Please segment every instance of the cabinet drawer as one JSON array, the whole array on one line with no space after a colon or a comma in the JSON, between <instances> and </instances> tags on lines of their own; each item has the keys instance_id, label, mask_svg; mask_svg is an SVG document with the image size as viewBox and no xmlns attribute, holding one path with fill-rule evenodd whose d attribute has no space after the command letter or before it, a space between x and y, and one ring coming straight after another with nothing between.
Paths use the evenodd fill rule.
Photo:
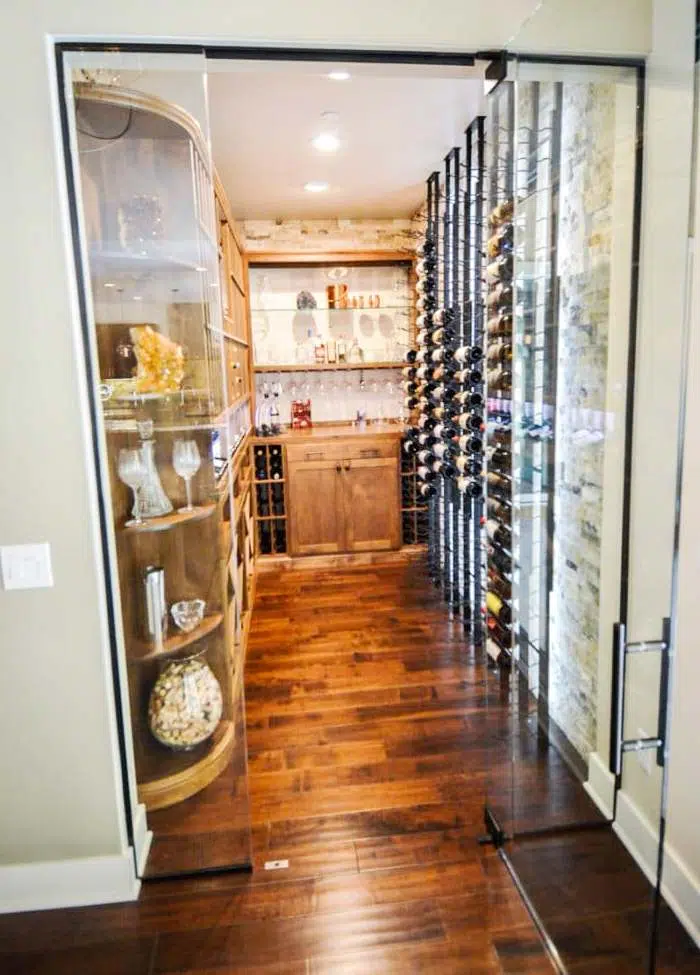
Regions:
<instances>
[{"instance_id":1,"label":"cabinet drawer","mask_svg":"<svg viewBox=\"0 0 700 975\"><path fill-rule=\"evenodd\" d=\"M398 457L398 440L360 438L351 440L325 441L303 444L287 444L287 462L292 463L333 460L376 459Z\"/></svg>"},{"instance_id":2,"label":"cabinet drawer","mask_svg":"<svg viewBox=\"0 0 700 975\"><path fill-rule=\"evenodd\" d=\"M322 441L304 444L287 444L287 460L289 464L308 462L319 462L331 460L341 460L348 455L345 442L337 441L331 441L325 442Z\"/></svg>"}]
</instances>

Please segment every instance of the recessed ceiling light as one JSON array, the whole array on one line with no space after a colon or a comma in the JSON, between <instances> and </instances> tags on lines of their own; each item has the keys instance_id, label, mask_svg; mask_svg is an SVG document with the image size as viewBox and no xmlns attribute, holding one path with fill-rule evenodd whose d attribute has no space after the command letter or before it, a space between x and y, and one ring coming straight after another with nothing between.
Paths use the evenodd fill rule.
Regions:
<instances>
[{"instance_id":1,"label":"recessed ceiling light","mask_svg":"<svg viewBox=\"0 0 700 975\"><path fill-rule=\"evenodd\" d=\"M327 76L330 80L339 81L344 81L349 80L351 76L349 72L341 70L331 71Z\"/></svg>"},{"instance_id":2,"label":"recessed ceiling light","mask_svg":"<svg viewBox=\"0 0 700 975\"><path fill-rule=\"evenodd\" d=\"M324 192L328 190L328 183L320 181L309 181L304 186L304 190L311 193L319 193Z\"/></svg>"},{"instance_id":3,"label":"recessed ceiling light","mask_svg":"<svg viewBox=\"0 0 700 975\"><path fill-rule=\"evenodd\" d=\"M138 295L134 295L132 300L137 301L141 301L143 300L142 296Z\"/></svg>"},{"instance_id":4,"label":"recessed ceiling light","mask_svg":"<svg viewBox=\"0 0 700 975\"><path fill-rule=\"evenodd\" d=\"M116 287L115 283L111 282L105 282L103 286L103 287L108 288L114 288Z\"/></svg>"},{"instance_id":5,"label":"recessed ceiling light","mask_svg":"<svg viewBox=\"0 0 700 975\"><path fill-rule=\"evenodd\" d=\"M337 135L329 132L321 132L312 141L313 146L317 151L328 153L336 152L340 146L340 140Z\"/></svg>"}]
</instances>

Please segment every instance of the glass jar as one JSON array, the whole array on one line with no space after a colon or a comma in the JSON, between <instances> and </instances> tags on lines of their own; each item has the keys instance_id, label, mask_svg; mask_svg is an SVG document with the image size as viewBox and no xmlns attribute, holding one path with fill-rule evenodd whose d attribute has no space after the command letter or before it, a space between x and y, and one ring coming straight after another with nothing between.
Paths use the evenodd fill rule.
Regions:
<instances>
[{"instance_id":1,"label":"glass jar","mask_svg":"<svg viewBox=\"0 0 700 975\"><path fill-rule=\"evenodd\" d=\"M190 750L201 744L213 735L221 719L223 711L223 697L219 682L203 656L206 649L193 656L172 661L165 665L150 694L148 709L149 728L156 740L168 748L181 751Z\"/></svg>"}]
</instances>

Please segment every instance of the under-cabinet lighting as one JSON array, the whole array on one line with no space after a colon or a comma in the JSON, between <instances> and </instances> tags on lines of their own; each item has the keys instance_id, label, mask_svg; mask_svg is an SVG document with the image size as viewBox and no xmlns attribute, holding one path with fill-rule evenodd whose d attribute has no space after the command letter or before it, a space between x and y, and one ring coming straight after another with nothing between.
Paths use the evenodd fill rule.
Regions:
<instances>
[{"instance_id":1,"label":"under-cabinet lighting","mask_svg":"<svg viewBox=\"0 0 700 975\"><path fill-rule=\"evenodd\" d=\"M309 181L304 186L304 190L311 193L319 193L324 192L328 190L328 183L320 181Z\"/></svg>"}]
</instances>

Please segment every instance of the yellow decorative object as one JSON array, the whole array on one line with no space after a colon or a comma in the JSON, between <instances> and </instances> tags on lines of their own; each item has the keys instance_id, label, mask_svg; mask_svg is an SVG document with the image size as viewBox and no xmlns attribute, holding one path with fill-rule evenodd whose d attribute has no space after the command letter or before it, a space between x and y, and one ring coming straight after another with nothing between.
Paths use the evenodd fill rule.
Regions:
<instances>
[{"instance_id":1,"label":"yellow decorative object","mask_svg":"<svg viewBox=\"0 0 700 975\"><path fill-rule=\"evenodd\" d=\"M163 393L179 391L184 377L184 353L181 346L147 325L131 328L130 333L137 361L136 390L140 393Z\"/></svg>"}]
</instances>

